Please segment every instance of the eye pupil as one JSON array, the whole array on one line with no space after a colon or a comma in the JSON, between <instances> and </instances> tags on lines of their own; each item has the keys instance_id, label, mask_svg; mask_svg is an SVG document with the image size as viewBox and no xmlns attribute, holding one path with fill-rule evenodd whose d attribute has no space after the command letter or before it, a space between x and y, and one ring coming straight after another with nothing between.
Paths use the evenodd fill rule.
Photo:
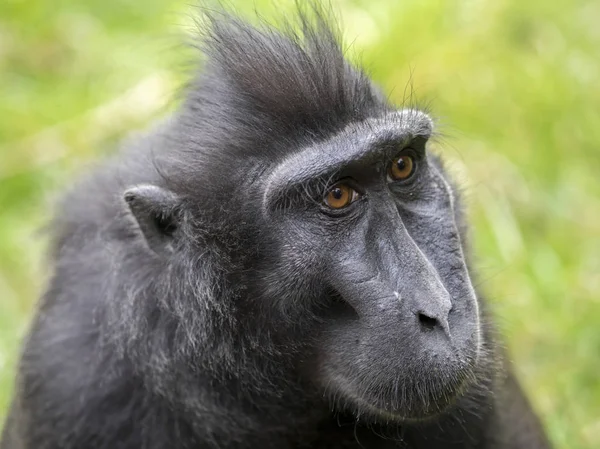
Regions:
<instances>
[{"instance_id":1,"label":"eye pupil","mask_svg":"<svg viewBox=\"0 0 600 449\"><path fill-rule=\"evenodd\" d=\"M339 184L331 188L324 199L324 203L329 207L333 209L340 209L345 207L349 205L357 199L358 195L354 189L345 184Z\"/></svg>"},{"instance_id":2,"label":"eye pupil","mask_svg":"<svg viewBox=\"0 0 600 449\"><path fill-rule=\"evenodd\" d=\"M403 155L394 160L392 164L389 169L389 177L393 180L406 180L413 174L415 165L412 157L407 155Z\"/></svg>"}]
</instances>

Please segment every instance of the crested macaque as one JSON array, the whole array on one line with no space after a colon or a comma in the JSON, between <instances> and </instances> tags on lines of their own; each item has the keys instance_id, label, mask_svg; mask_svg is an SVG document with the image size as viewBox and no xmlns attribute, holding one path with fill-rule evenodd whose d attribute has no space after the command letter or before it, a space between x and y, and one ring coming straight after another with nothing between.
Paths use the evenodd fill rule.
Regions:
<instances>
[{"instance_id":1,"label":"crested macaque","mask_svg":"<svg viewBox=\"0 0 600 449\"><path fill-rule=\"evenodd\" d=\"M549 449L545 434L506 361L481 294L476 291L468 262L467 228L459 195L438 157L427 149L436 126L425 111L392 105L365 73L345 59L334 22L324 9L313 3L299 11L293 26L252 25L230 12L208 11L200 46L205 56L178 109L170 118L129 140L117 154L77 182L62 199L51 227L53 274L26 339L16 381L15 393L0 445L1 449L289 449L296 448Z\"/></svg>"}]
</instances>

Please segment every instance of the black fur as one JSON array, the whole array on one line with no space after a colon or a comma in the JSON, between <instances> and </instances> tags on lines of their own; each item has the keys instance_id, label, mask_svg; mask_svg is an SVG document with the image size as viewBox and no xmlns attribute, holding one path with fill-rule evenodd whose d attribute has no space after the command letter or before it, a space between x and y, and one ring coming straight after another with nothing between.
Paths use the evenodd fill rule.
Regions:
<instances>
[{"instance_id":1,"label":"black fur","mask_svg":"<svg viewBox=\"0 0 600 449\"><path fill-rule=\"evenodd\" d=\"M76 185L63 200L53 226L54 275L41 302L23 353L14 399L1 444L1 449L316 448L549 448L542 431L497 347L484 303L473 294L463 255L466 235L456 190L449 187L439 159L424 152L433 125L424 113L413 110L397 111L361 71L346 62L329 20L318 6L299 13L298 27L286 24L283 31L250 25L227 13L209 13L202 48L207 57L202 71L189 86L181 110L147 134L133 138L119 155ZM325 209L321 201L335 179L350 177L366 191L344 214ZM420 170L411 184L379 182L395 153L409 146Z\"/></svg>"}]
</instances>

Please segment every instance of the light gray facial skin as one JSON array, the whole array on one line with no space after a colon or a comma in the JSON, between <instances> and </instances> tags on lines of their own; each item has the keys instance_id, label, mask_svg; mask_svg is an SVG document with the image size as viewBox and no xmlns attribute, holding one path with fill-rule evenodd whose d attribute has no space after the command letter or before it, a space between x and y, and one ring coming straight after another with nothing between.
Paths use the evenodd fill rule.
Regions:
<instances>
[{"instance_id":1,"label":"light gray facial skin","mask_svg":"<svg viewBox=\"0 0 600 449\"><path fill-rule=\"evenodd\" d=\"M265 182L263 214L267 220L279 223L278 229L287 229L281 251L285 265L299 267L304 277L325 285L329 295L336 298L339 310L328 318L318 350L318 380L325 390L347 406L393 420L421 419L437 414L453 402L474 369L480 349L480 329L478 304L465 262L452 189L444 176L438 160L426 152L425 145L432 133L432 121L425 113L410 109L355 124L329 139L297 152L278 165ZM358 199L343 209L333 210L317 199L339 180L358 192ZM409 179L397 181L390 178L389 168L398 155L412 156L415 166ZM329 186L311 196L310 181L319 178L327 180L320 186ZM295 192L301 192L296 200L288 200Z\"/></svg>"}]
</instances>

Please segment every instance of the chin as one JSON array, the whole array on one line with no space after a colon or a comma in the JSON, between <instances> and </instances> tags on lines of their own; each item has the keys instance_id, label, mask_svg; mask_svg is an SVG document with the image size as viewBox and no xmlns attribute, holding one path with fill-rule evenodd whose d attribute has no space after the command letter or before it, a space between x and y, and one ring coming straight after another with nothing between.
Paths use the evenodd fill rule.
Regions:
<instances>
[{"instance_id":1,"label":"chin","mask_svg":"<svg viewBox=\"0 0 600 449\"><path fill-rule=\"evenodd\" d=\"M434 387L429 391L424 390L420 391L414 390L409 392L404 389L404 396L395 400L396 401L386 403L380 400L371 402L367 400L363 401L363 406L366 405L370 413L377 417L384 418L390 421L405 422L414 422L430 420L442 414L453 405L462 394L465 382L463 381L443 389Z\"/></svg>"},{"instance_id":2,"label":"chin","mask_svg":"<svg viewBox=\"0 0 600 449\"><path fill-rule=\"evenodd\" d=\"M415 422L432 420L441 415L453 406L462 396L469 386L470 380L474 378L472 365L465 363L456 363L450 365L438 364L408 376L406 375L387 376L376 369L358 376L351 380L338 375L333 377L330 386L335 385L338 392L335 396L338 403L353 411L356 416L360 416L374 422Z\"/></svg>"}]
</instances>

